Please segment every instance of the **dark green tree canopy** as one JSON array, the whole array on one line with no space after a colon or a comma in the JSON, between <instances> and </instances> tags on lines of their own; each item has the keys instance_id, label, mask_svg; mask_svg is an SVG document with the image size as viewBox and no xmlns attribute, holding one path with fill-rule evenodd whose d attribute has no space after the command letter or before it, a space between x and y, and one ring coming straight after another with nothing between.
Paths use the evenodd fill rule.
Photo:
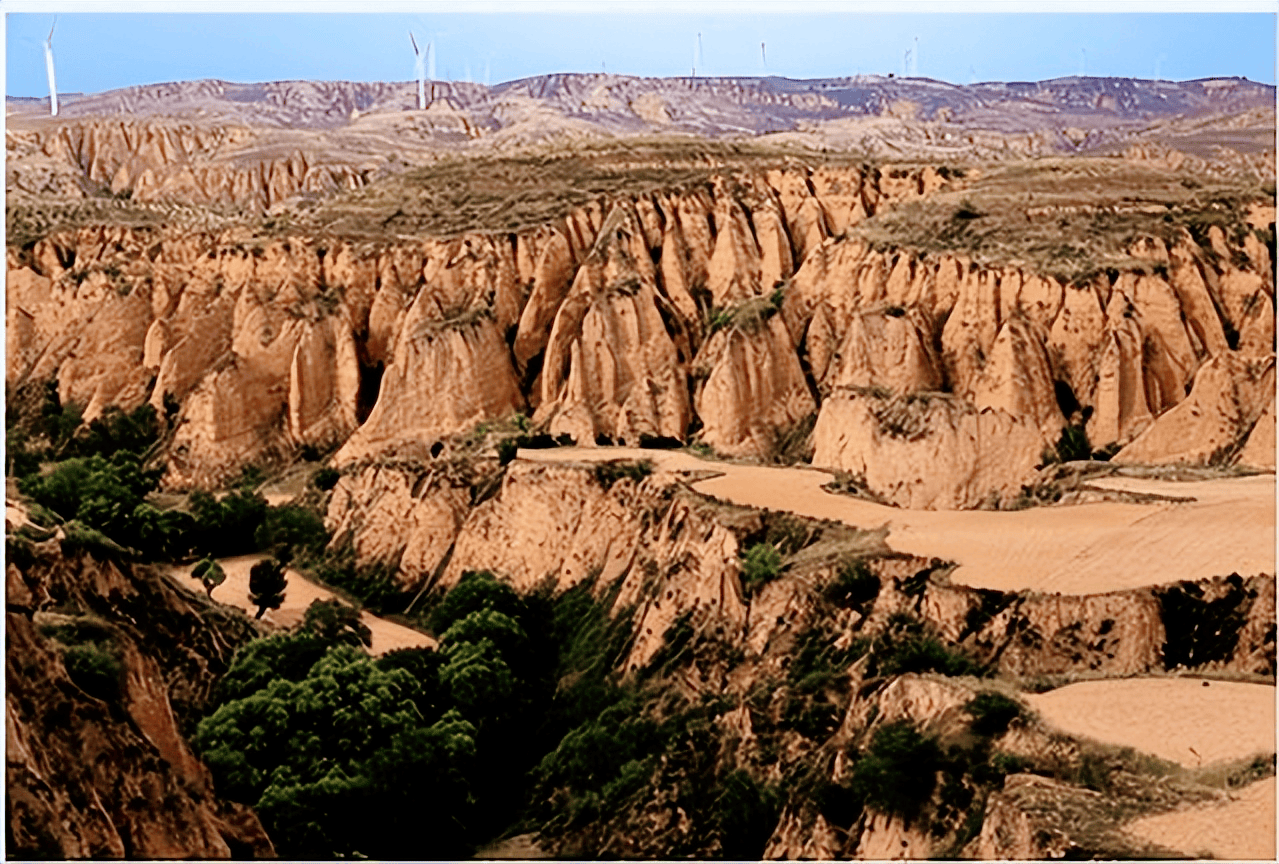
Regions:
<instances>
[{"instance_id":1,"label":"dark green tree canopy","mask_svg":"<svg viewBox=\"0 0 1279 864\"><path fill-rule=\"evenodd\" d=\"M250 571L249 601L258 607L256 618L260 619L268 608L277 610L284 601L287 582L284 571L284 564L275 558L266 558L253 565Z\"/></svg>"}]
</instances>

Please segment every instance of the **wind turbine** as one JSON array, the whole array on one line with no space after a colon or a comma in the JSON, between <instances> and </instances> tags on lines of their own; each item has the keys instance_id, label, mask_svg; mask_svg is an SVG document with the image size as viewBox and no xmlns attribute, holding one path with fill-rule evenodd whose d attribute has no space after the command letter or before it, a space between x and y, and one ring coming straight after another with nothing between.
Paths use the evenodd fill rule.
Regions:
<instances>
[{"instance_id":1,"label":"wind turbine","mask_svg":"<svg viewBox=\"0 0 1279 864\"><path fill-rule=\"evenodd\" d=\"M761 62L762 66L766 69L766 55L765 42L761 42Z\"/></svg>"},{"instance_id":2,"label":"wind turbine","mask_svg":"<svg viewBox=\"0 0 1279 864\"><path fill-rule=\"evenodd\" d=\"M425 70L426 58L419 49L411 29L409 33L415 56L415 71L417 82L418 110L424 110L426 106L425 83Z\"/></svg>"},{"instance_id":3,"label":"wind turbine","mask_svg":"<svg viewBox=\"0 0 1279 864\"><path fill-rule=\"evenodd\" d=\"M57 90L51 41L56 23L56 15L47 38L44 42L44 49L47 77L50 95L50 116L56 116L58 112Z\"/></svg>"}]
</instances>

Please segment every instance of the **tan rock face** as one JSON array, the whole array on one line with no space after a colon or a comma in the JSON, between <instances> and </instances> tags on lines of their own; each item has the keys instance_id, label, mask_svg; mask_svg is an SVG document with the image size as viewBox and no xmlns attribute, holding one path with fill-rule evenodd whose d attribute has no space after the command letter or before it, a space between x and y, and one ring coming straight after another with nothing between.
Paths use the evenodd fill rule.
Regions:
<instances>
[{"instance_id":1,"label":"tan rock face","mask_svg":"<svg viewBox=\"0 0 1279 864\"><path fill-rule=\"evenodd\" d=\"M477 507L467 518L458 537L455 550L439 586L445 588L455 585L465 571L485 569L508 576L518 591L532 591L544 577L552 577L558 589L565 589L592 575L598 575L602 584L609 584L630 566L641 534L642 511L652 499L629 480L620 480L609 490L600 485L589 470L575 467L516 462L509 467L498 496Z\"/></svg>"},{"instance_id":2,"label":"tan rock face","mask_svg":"<svg viewBox=\"0 0 1279 864\"><path fill-rule=\"evenodd\" d=\"M598 241L575 278L572 290L558 311L549 339L541 381L541 402L534 420L549 423L552 434L567 433L580 443L593 444L597 435L637 442L641 435L683 437L691 418L687 386L688 340L666 299L657 292L655 271L634 209L619 207L610 214ZM672 321L672 335L663 311Z\"/></svg>"},{"instance_id":3,"label":"tan rock face","mask_svg":"<svg viewBox=\"0 0 1279 864\"><path fill-rule=\"evenodd\" d=\"M482 313L448 321L433 320L424 313L422 303L416 303L408 314L397 344L394 359L383 378L378 400L367 420L338 452L334 461L341 466L382 453L418 455L441 437L469 428L486 419L503 417L524 407L508 352L492 319Z\"/></svg>"},{"instance_id":4,"label":"tan rock face","mask_svg":"<svg viewBox=\"0 0 1279 864\"><path fill-rule=\"evenodd\" d=\"M1228 461L1259 421L1273 401L1274 375L1274 357L1252 361L1227 351L1211 359L1198 370L1190 396L1153 423L1148 430L1115 455L1115 461L1125 463L1200 465ZM1248 458L1262 459L1254 447ZM1263 427L1258 447L1266 434Z\"/></svg>"},{"instance_id":5,"label":"tan rock face","mask_svg":"<svg viewBox=\"0 0 1279 864\"><path fill-rule=\"evenodd\" d=\"M1243 466L1275 471L1276 433L1276 425L1275 402L1273 397L1249 434L1239 455L1239 464Z\"/></svg>"},{"instance_id":6,"label":"tan rock face","mask_svg":"<svg viewBox=\"0 0 1279 864\"><path fill-rule=\"evenodd\" d=\"M1043 338L1030 320L1019 314L1006 319L994 341L984 367L973 385L973 404L980 409L993 408L1034 422L1048 440L1055 440L1064 423L1057 401Z\"/></svg>"},{"instance_id":7,"label":"tan rock face","mask_svg":"<svg viewBox=\"0 0 1279 864\"><path fill-rule=\"evenodd\" d=\"M927 322L918 311L903 312L898 309L895 313L870 312L854 315L842 344L829 365L830 372L820 378L825 385L833 387L883 387L900 394L940 389L942 382L939 359L933 349ZM813 327L810 323L810 357L812 349Z\"/></svg>"},{"instance_id":8,"label":"tan rock face","mask_svg":"<svg viewBox=\"0 0 1279 864\"><path fill-rule=\"evenodd\" d=\"M885 166L880 172L828 167L715 177L711 187L600 200L521 233L400 240L379 245L335 238L263 237L236 230L89 228L52 235L8 254L8 384L58 379L63 400L79 403L90 419L108 406L165 405L167 395L183 406L167 483L212 485L232 462L282 457L297 445L348 442L343 459L371 457L385 448L419 451L451 432L517 410L534 410L537 422L588 445L599 436L635 444L643 435L687 439L700 422L706 442L727 453L764 456L777 438L816 409L819 392L848 386L943 392L1031 423L1050 441L1065 422L1086 422L1091 445L1127 444L1184 402L1200 365L1228 351L1263 361L1274 352L1273 280L1265 247L1250 233L1240 251L1218 231L1201 250L1187 233L1170 248L1152 237L1135 241L1130 252L1146 267L1079 287L1009 267L871 246L843 234L876 209L928 193L948 181L932 169ZM40 138L58 157L85 159L89 176L135 189L190 175L205 149L227 143L159 123L126 134L143 161L154 161L152 181L119 155L116 130L79 131ZM285 154L258 182L264 201L302 187L316 167ZM770 301L780 282L781 314L758 329L711 328L711 316Z\"/></svg>"},{"instance_id":9,"label":"tan rock face","mask_svg":"<svg viewBox=\"0 0 1279 864\"><path fill-rule=\"evenodd\" d=\"M943 329L941 343L947 378L955 392L967 398L973 394L977 380L983 369L992 349L1000 327L998 275L993 272L969 269L959 283L956 304Z\"/></svg>"},{"instance_id":10,"label":"tan rock face","mask_svg":"<svg viewBox=\"0 0 1279 864\"><path fill-rule=\"evenodd\" d=\"M779 316L774 316L753 326L731 326L712 335L698 356L695 364L706 371L706 379L697 392L696 409L703 422L702 440L720 452L737 455L767 456L771 453L779 434L808 416L816 409L788 331Z\"/></svg>"},{"instance_id":11,"label":"tan rock face","mask_svg":"<svg viewBox=\"0 0 1279 864\"><path fill-rule=\"evenodd\" d=\"M350 541L359 565L382 565L392 569L404 590L417 590L432 580L452 547L470 510L471 495L469 486L443 469L412 473L392 468L370 466L339 479L330 499L325 523L332 537L331 546L339 547Z\"/></svg>"},{"instance_id":12,"label":"tan rock face","mask_svg":"<svg viewBox=\"0 0 1279 864\"><path fill-rule=\"evenodd\" d=\"M814 465L849 472L864 478L868 488L897 506L919 509L955 509L976 507L997 498L1013 498L1032 474L1046 443L1035 423L992 409L980 411L951 397L937 396L887 399L858 391L837 391L824 400L814 431Z\"/></svg>"}]
</instances>

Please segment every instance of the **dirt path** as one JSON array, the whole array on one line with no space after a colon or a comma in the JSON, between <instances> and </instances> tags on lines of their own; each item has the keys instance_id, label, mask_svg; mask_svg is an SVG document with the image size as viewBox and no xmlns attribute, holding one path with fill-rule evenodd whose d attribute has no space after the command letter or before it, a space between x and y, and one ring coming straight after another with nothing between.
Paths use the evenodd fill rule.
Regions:
<instances>
[{"instance_id":1,"label":"dirt path","mask_svg":"<svg viewBox=\"0 0 1279 864\"><path fill-rule=\"evenodd\" d=\"M1188 678L1136 678L1081 682L1038 695L1026 695L1026 700L1046 722L1066 732L1140 750L1191 768L1275 751L1275 686Z\"/></svg>"},{"instance_id":2,"label":"dirt path","mask_svg":"<svg viewBox=\"0 0 1279 864\"><path fill-rule=\"evenodd\" d=\"M1127 831L1137 836L1196 857L1212 857L1225 860L1276 859L1276 780L1272 776L1231 793L1227 802L1167 813L1135 821L1126 827Z\"/></svg>"},{"instance_id":3,"label":"dirt path","mask_svg":"<svg viewBox=\"0 0 1279 864\"><path fill-rule=\"evenodd\" d=\"M284 627L294 626L302 621L306 608L315 600L329 600L335 597L333 593L309 581L292 569L287 571L288 584L283 605L277 610L267 610L262 619ZM213 599L225 604L237 607L254 616L258 609L248 601L250 571L253 565L266 556L256 554L219 560L226 574L226 580L213 591ZM425 634L362 611L361 620L370 628L372 635L371 654L378 655L402 648L435 647L435 640ZM182 586L195 591L203 590L199 582L189 576L194 565L171 568L169 575Z\"/></svg>"},{"instance_id":4,"label":"dirt path","mask_svg":"<svg viewBox=\"0 0 1279 864\"><path fill-rule=\"evenodd\" d=\"M870 528L889 525L888 545L898 551L956 561L961 565L951 576L956 582L982 588L1088 594L1239 572L1242 576L1275 571L1275 476L1267 475L1183 483L1110 477L1095 484L1181 497L1194 496L1196 502L1140 504L1104 502L1010 512L903 510L826 492L820 487L831 480L831 474L806 467L781 468L703 461L685 452L611 448L562 448L518 451L521 458L540 461L599 461L622 458L652 460L661 470L719 472L723 475L693 484L700 492L743 505L778 510Z\"/></svg>"}]
</instances>

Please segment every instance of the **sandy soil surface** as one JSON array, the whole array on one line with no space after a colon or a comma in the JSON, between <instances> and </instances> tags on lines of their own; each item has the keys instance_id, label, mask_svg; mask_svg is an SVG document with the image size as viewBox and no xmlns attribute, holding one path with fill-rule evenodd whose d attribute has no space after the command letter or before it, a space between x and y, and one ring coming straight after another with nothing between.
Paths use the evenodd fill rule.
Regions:
<instances>
[{"instance_id":1,"label":"sandy soil surface","mask_svg":"<svg viewBox=\"0 0 1279 864\"><path fill-rule=\"evenodd\" d=\"M1276 780L1271 776L1232 793L1226 802L1153 816L1130 823L1126 830L1137 836L1196 857L1211 856L1218 859L1276 859Z\"/></svg>"},{"instance_id":2,"label":"sandy soil surface","mask_svg":"<svg viewBox=\"0 0 1279 864\"><path fill-rule=\"evenodd\" d=\"M676 471L713 470L723 475L693 484L700 492L739 504L840 521L865 529L889 525L888 545L898 551L956 561L961 565L952 576L954 581L976 587L1004 590L1030 589L1065 594L1089 594L1239 572L1243 575L1275 572L1275 476L1270 475L1192 482L1108 478L1095 484L1197 499L1193 502L1141 504L1104 502L1010 512L903 510L826 492L820 487L832 479L829 473L805 467L780 468L705 461L683 452L612 448L564 448L520 451L519 457L542 461L650 459L661 469Z\"/></svg>"},{"instance_id":3,"label":"sandy soil surface","mask_svg":"<svg viewBox=\"0 0 1279 864\"><path fill-rule=\"evenodd\" d=\"M1042 694L1027 694L1025 698L1047 723L1068 733L1135 748L1191 768L1275 751L1275 686L1188 678L1136 678L1080 682Z\"/></svg>"},{"instance_id":4,"label":"sandy soil surface","mask_svg":"<svg viewBox=\"0 0 1279 864\"><path fill-rule=\"evenodd\" d=\"M288 628L301 622L307 607L315 600L328 600L336 597L333 593L310 582L291 568L287 572L288 584L283 605L277 610L267 610L262 619ZM241 609L253 616L258 609L248 601L250 570L255 563L266 556L260 555L248 555L219 560L226 573L226 580L212 592L213 599ZM362 611L361 620L370 628L372 635L371 653L377 655L403 648L435 647L436 643L430 636ZM170 569L169 575L185 588L202 592L203 587L189 576L194 564Z\"/></svg>"}]
</instances>

